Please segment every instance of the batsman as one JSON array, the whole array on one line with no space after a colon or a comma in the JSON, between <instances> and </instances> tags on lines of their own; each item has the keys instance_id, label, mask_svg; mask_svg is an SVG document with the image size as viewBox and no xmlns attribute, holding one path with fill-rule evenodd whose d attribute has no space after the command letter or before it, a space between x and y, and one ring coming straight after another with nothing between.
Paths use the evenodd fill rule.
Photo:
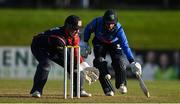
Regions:
<instances>
[{"instance_id":1,"label":"batsman","mask_svg":"<svg viewBox=\"0 0 180 104\"><path fill-rule=\"evenodd\" d=\"M34 37L32 41L31 48L32 53L37 60L38 62L37 68L35 73L33 86L30 93L32 97L36 97L39 98L41 97L43 93L43 89L47 81L50 70L51 65L51 61L53 61L63 67L64 67L64 46L70 45L71 46L78 46L80 41L79 32L79 30L82 26L82 21L79 16L73 15L71 15L66 18L64 25L65 26L52 28L39 34L35 36ZM84 78L89 81L90 84L98 79L98 71L95 67L90 67L84 60L82 56L80 58L80 67L81 71L80 80L80 96L83 97L88 97L92 95L88 93L83 89L83 80ZM74 71L74 96L77 96L76 83L77 85L77 75L76 71ZM68 52L68 68L68 74L70 71L70 52ZM77 55L78 50L76 48L74 51L75 56L74 54L75 59L74 62L77 63ZM76 70L76 64L74 65L75 69L74 70Z\"/></svg>"},{"instance_id":2,"label":"batsman","mask_svg":"<svg viewBox=\"0 0 180 104\"><path fill-rule=\"evenodd\" d=\"M141 65L136 62L135 61L127 40L125 33L122 26L118 21L118 18L116 12L112 9L108 9L110 10L105 11L104 15L101 17L94 18L85 28L84 33L84 37L85 47L87 47L87 51L88 49L90 54L91 52L91 48L88 43L92 32L95 35L92 41L93 47L94 56L93 65L98 69L100 73L99 80L105 95L108 96L114 96L115 91L110 81L109 80L109 74L107 66L107 62L105 60L107 52L108 54L109 52L112 62L111 64L115 72L115 85L118 90L123 94L127 93L127 87L126 72L126 68L124 60L123 53L125 54L129 62L133 72L141 74L141 69L136 65Z\"/></svg>"}]
</instances>

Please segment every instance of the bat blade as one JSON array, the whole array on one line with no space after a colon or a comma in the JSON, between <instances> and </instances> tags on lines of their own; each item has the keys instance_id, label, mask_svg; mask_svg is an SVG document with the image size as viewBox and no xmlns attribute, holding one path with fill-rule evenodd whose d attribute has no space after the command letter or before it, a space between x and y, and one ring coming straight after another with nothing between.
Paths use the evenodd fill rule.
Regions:
<instances>
[{"instance_id":1,"label":"bat blade","mask_svg":"<svg viewBox=\"0 0 180 104\"><path fill-rule=\"evenodd\" d=\"M147 97L149 98L150 96L150 94L147 88L147 87L142 79L140 75L137 75L137 76L139 83L141 89L146 96Z\"/></svg>"}]
</instances>

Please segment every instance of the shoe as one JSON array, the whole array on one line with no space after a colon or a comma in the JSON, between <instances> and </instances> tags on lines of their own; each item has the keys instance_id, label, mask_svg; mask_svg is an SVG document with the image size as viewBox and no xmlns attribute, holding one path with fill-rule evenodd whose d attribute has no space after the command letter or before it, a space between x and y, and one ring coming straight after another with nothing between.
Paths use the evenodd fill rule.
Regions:
<instances>
[{"instance_id":1,"label":"shoe","mask_svg":"<svg viewBox=\"0 0 180 104\"><path fill-rule=\"evenodd\" d=\"M112 91L107 92L105 95L108 96L114 96L114 92Z\"/></svg>"},{"instance_id":2,"label":"shoe","mask_svg":"<svg viewBox=\"0 0 180 104\"><path fill-rule=\"evenodd\" d=\"M123 83L122 86L121 84L119 89L122 94L126 94L127 92L127 88Z\"/></svg>"},{"instance_id":3,"label":"shoe","mask_svg":"<svg viewBox=\"0 0 180 104\"><path fill-rule=\"evenodd\" d=\"M92 94L85 92L87 91L82 90L80 94L81 97L91 97L92 95Z\"/></svg>"},{"instance_id":4,"label":"shoe","mask_svg":"<svg viewBox=\"0 0 180 104\"><path fill-rule=\"evenodd\" d=\"M36 98L40 98L41 97L41 93L38 91L34 91L36 92L33 92L31 96Z\"/></svg>"}]
</instances>

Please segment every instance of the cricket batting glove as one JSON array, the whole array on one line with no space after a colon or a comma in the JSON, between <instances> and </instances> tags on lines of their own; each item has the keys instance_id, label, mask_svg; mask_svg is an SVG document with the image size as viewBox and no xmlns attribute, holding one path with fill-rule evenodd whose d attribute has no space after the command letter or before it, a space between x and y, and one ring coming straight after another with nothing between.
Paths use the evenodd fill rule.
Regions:
<instances>
[{"instance_id":1,"label":"cricket batting glove","mask_svg":"<svg viewBox=\"0 0 180 104\"><path fill-rule=\"evenodd\" d=\"M91 48L87 42L84 42L82 40L80 45L81 47L81 55L85 58L87 58L90 53L91 55Z\"/></svg>"},{"instance_id":2,"label":"cricket batting glove","mask_svg":"<svg viewBox=\"0 0 180 104\"><path fill-rule=\"evenodd\" d=\"M89 43L85 42L85 47L88 52L88 54L91 54L91 46L90 48Z\"/></svg>"},{"instance_id":3,"label":"cricket batting glove","mask_svg":"<svg viewBox=\"0 0 180 104\"><path fill-rule=\"evenodd\" d=\"M99 70L94 67L90 67L90 65L86 62L82 62L80 65L80 71L84 72L83 73L83 75L85 79L89 84L90 85L94 82L96 82L99 78Z\"/></svg>"},{"instance_id":4,"label":"cricket batting glove","mask_svg":"<svg viewBox=\"0 0 180 104\"><path fill-rule=\"evenodd\" d=\"M137 62L132 62L130 65L132 72L137 75L141 75L142 74L141 65Z\"/></svg>"}]
</instances>

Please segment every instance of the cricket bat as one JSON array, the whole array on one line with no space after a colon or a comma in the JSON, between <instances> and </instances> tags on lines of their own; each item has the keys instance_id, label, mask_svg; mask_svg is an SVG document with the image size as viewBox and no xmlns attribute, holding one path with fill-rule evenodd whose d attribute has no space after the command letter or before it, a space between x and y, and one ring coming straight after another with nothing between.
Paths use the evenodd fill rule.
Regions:
<instances>
[{"instance_id":1,"label":"cricket bat","mask_svg":"<svg viewBox=\"0 0 180 104\"><path fill-rule=\"evenodd\" d=\"M136 76L139 82L140 87L143 92L146 96L147 97L149 98L150 96L150 94L147 88L147 87L139 74L136 74Z\"/></svg>"}]
</instances>

